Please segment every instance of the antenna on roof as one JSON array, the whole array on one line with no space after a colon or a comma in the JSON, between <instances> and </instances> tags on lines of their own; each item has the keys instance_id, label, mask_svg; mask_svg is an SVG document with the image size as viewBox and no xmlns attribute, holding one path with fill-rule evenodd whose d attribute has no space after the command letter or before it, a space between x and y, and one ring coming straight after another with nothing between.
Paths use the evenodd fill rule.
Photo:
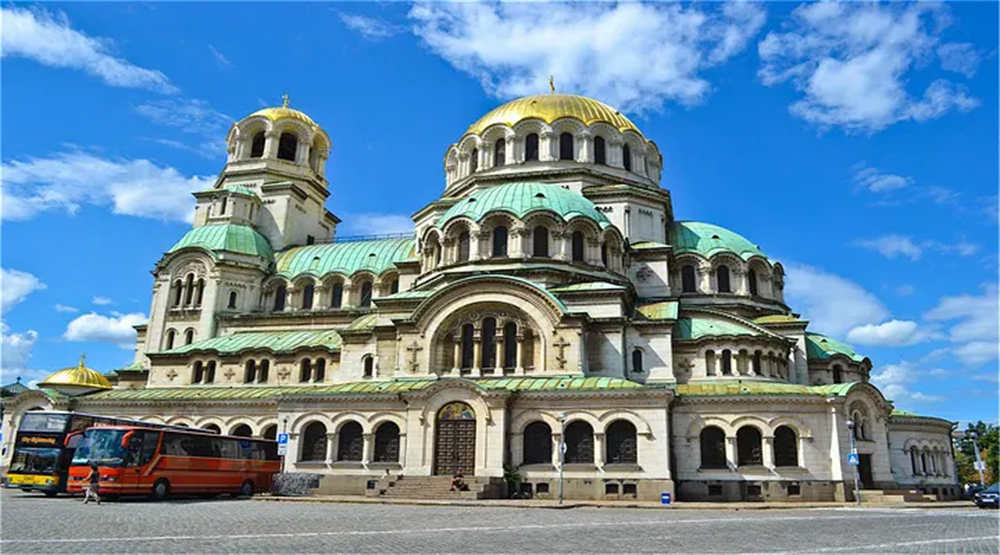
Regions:
<instances>
[{"instance_id":1,"label":"antenna on roof","mask_svg":"<svg viewBox=\"0 0 1000 555\"><path fill-rule=\"evenodd\" d=\"M550 75L548 82L550 89L550 94L554 94L556 90L554 83L554 76Z\"/></svg>"},{"instance_id":2,"label":"antenna on roof","mask_svg":"<svg viewBox=\"0 0 1000 555\"><path fill-rule=\"evenodd\" d=\"M282 96L282 108L287 108L289 103L289 95L285 92Z\"/></svg>"}]
</instances>

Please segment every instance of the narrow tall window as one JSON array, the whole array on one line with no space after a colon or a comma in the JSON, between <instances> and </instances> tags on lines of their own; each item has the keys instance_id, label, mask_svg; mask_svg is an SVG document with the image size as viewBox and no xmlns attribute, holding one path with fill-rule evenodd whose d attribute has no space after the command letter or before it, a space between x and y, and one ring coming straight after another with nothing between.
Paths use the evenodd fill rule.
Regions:
<instances>
[{"instance_id":1,"label":"narrow tall window","mask_svg":"<svg viewBox=\"0 0 1000 555\"><path fill-rule=\"evenodd\" d=\"M470 256L470 235L468 231L463 231L458 238L458 252L457 261L462 262L468 261Z\"/></svg>"},{"instance_id":2,"label":"narrow tall window","mask_svg":"<svg viewBox=\"0 0 1000 555\"><path fill-rule=\"evenodd\" d=\"M756 273L754 269L750 269L748 272L748 288L751 296L758 296L758 290L757 277Z\"/></svg>"},{"instance_id":3,"label":"narrow tall window","mask_svg":"<svg viewBox=\"0 0 1000 555\"><path fill-rule=\"evenodd\" d=\"M496 320L490 317L483 320L482 329L482 368L491 369L497 366L496 361L497 352L496 351Z\"/></svg>"},{"instance_id":4,"label":"narrow tall window","mask_svg":"<svg viewBox=\"0 0 1000 555\"><path fill-rule=\"evenodd\" d=\"M514 369L517 363L516 359L517 349L517 325L513 322L509 322L504 325L503 331L504 349L504 357L503 368Z\"/></svg>"},{"instance_id":5,"label":"narrow tall window","mask_svg":"<svg viewBox=\"0 0 1000 555\"><path fill-rule=\"evenodd\" d=\"M325 375L326 359L320 358L315 361L313 369L313 373L312 378L314 382L321 382L325 379Z\"/></svg>"},{"instance_id":6,"label":"narrow tall window","mask_svg":"<svg viewBox=\"0 0 1000 555\"><path fill-rule=\"evenodd\" d=\"M296 156L296 152L298 144L298 139L293 133L281 133L279 140L279 145L277 157L281 159L295 162Z\"/></svg>"},{"instance_id":7,"label":"narrow tall window","mask_svg":"<svg viewBox=\"0 0 1000 555\"><path fill-rule=\"evenodd\" d=\"M622 150L623 166L625 170L630 171L632 170L632 161L631 152L630 148L628 144L624 144Z\"/></svg>"},{"instance_id":8,"label":"narrow tall window","mask_svg":"<svg viewBox=\"0 0 1000 555\"><path fill-rule=\"evenodd\" d=\"M732 355L730 350L727 349L722 351L721 366L722 364L722 375L732 375Z\"/></svg>"},{"instance_id":9,"label":"narrow tall window","mask_svg":"<svg viewBox=\"0 0 1000 555\"><path fill-rule=\"evenodd\" d=\"M752 426L744 426L737 431L737 444L738 466L746 466L751 465L758 466L763 464L762 451L762 437L760 431L756 428Z\"/></svg>"},{"instance_id":10,"label":"narrow tall window","mask_svg":"<svg viewBox=\"0 0 1000 555\"><path fill-rule=\"evenodd\" d=\"M574 160L574 139L572 134L567 132L560 135L560 160Z\"/></svg>"},{"instance_id":11,"label":"narrow tall window","mask_svg":"<svg viewBox=\"0 0 1000 555\"><path fill-rule=\"evenodd\" d=\"M471 324L465 324L461 329L461 354L460 369L471 369L474 362L474 344L473 340L474 336L474 326Z\"/></svg>"},{"instance_id":12,"label":"narrow tall window","mask_svg":"<svg viewBox=\"0 0 1000 555\"><path fill-rule=\"evenodd\" d=\"M478 149L473 149L470 155L470 173L475 173L478 169L478 162L479 153Z\"/></svg>"},{"instance_id":13,"label":"narrow tall window","mask_svg":"<svg viewBox=\"0 0 1000 555\"><path fill-rule=\"evenodd\" d=\"M216 361L209 361L206 366L205 371L204 379L204 383L214 383L216 365Z\"/></svg>"},{"instance_id":14,"label":"narrow tall window","mask_svg":"<svg viewBox=\"0 0 1000 555\"><path fill-rule=\"evenodd\" d=\"M389 293L392 294L398 293L399 289L399 282L398 278L391 278L389 285Z\"/></svg>"},{"instance_id":15,"label":"narrow tall window","mask_svg":"<svg viewBox=\"0 0 1000 555\"><path fill-rule=\"evenodd\" d=\"M313 308L314 292L314 284L307 284L303 289L302 295L301 308L307 310Z\"/></svg>"},{"instance_id":16,"label":"narrow tall window","mask_svg":"<svg viewBox=\"0 0 1000 555\"><path fill-rule=\"evenodd\" d=\"M190 329L185 331L185 345L190 345L193 341L194 335L194 331Z\"/></svg>"},{"instance_id":17,"label":"narrow tall window","mask_svg":"<svg viewBox=\"0 0 1000 555\"><path fill-rule=\"evenodd\" d=\"M787 426L780 426L775 430L774 437L774 448L775 466L798 466L797 441L796 434L794 430Z\"/></svg>"},{"instance_id":18,"label":"narrow tall window","mask_svg":"<svg viewBox=\"0 0 1000 555\"><path fill-rule=\"evenodd\" d=\"M368 378L374 377L374 358L370 355L366 355L363 359L363 377Z\"/></svg>"},{"instance_id":19,"label":"narrow tall window","mask_svg":"<svg viewBox=\"0 0 1000 555\"><path fill-rule=\"evenodd\" d=\"M192 274L190 274L186 277L185 284L185 299L184 304L189 306L192 302L194 293L194 279Z\"/></svg>"},{"instance_id":20,"label":"narrow tall window","mask_svg":"<svg viewBox=\"0 0 1000 555\"><path fill-rule=\"evenodd\" d=\"M359 305L362 308L370 308L372 299L372 285L371 281L365 281L361 287Z\"/></svg>"},{"instance_id":21,"label":"narrow tall window","mask_svg":"<svg viewBox=\"0 0 1000 555\"><path fill-rule=\"evenodd\" d=\"M285 310L285 306L287 291L284 285L279 285L275 291L275 295L273 307L273 311L277 312Z\"/></svg>"},{"instance_id":22,"label":"narrow tall window","mask_svg":"<svg viewBox=\"0 0 1000 555\"><path fill-rule=\"evenodd\" d=\"M571 236L572 248L572 262L584 262L584 238L583 233L579 231L574 231Z\"/></svg>"},{"instance_id":23,"label":"narrow tall window","mask_svg":"<svg viewBox=\"0 0 1000 555\"><path fill-rule=\"evenodd\" d=\"M256 362L253 360L248 360L245 364L244 383L252 383L256 381Z\"/></svg>"},{"instance_id":24,"label":"narrow tall window","mask_svg":"<svg viewBox=\"0 0 1000 555\"><path fill-rule=\"evenodd\" d=\"M636 373L641 373L644 371L643 366L643 354L641 349L635 348L632 353L632 371Z\"/></svg>"},{"instance_id":25,"label":"narrow tall window","mask_svg":"<svg viewBox=\"0 0 1000 555\"><path fill-rule=\"evenodd\" d=\"M493 229L493 250L492 257L507 257L508 237L507 228L503 226L499 226Z\"/></svg>"},{"instance_id":26,"label":"narrow tall window","mask_svg":"<svg viewBox=\"0 0 1000 555\"><path fill-rule=\"evenodd\" d=\"M833 383L837 384L842 383L842 368L838 365L834 365L832 369L833 379Z\"/></svg>"},{"instance_id":27,"label":"narrow tall window","mask_svg":"<svg viewBox=\"0 0 1000 555\"><path fill-rule=\"evenodd\" d=\"M250 157L253 158L259 158L263 156L265 147L265 133L262 131L255 133L252 142Z\"/></svg>"},{"instance_id":28,"label":"narrow tall window","mask_svg":"<svg viewBox=\"0 0 1000 555\"><path fill-rule=\"evenodd\" d=\"M718 292L723 293L731 293L730 280L730 275L728 267L724 265L720 265L716 270L717 286Z\"/></svg>"},{"instance_id":29,"label":"narrow tall window","mask_svg":"<svg viewBox=\"0 0 1000 555\"><path fill-rule=\"evenodd\" d=\"M500 139L495 142L494 147L494 167L497 167L505 165L506 143L505 139Z\"/></svg>"},{"instance_id":30,"label":"narrow tall window","mask_svg":"<svg viewBox=\"0 0 1000 555\"><path fill-rule=\"evenodd\" d=\"M204 279L199 279L197 283L196 293L195 306L200 306L202 303L205 284Z\"/></svg>"},{"instance_id":31,"label":"narrow tall window","mask_svg":"<svg viewBox=\"0 0 1000 555\"><path fill-rule=\"evenodd\" d=\"M196 361L193 366L193 372L192 383L201 383L204 378L204 372L203 363L200 361Z\"/></svg>"},{"instance_id":32,"label":"narrow tall window","mask_svg":"<svg viewBox=\"0 0 1000 555\"><path fill-rule=\"evenodd\" d=\"M257 383L266 383L268 380L269 364L270 366L269 360L261 360L257 374Z\"/></svg>"},{"instance_id":33,"label":"narrow tall window","mask_svg":"<svg viewBox=\"0 0 1000 555\"><path fill-rule=\"evenodd\" d=\"M221 206L220 215L225 215L227 207L227 205L228 197L223 197L222 199Z\"/></svg>"},{"instance_id":34,"label":"narrow tall window","mask_svg":"<svg viewBox=\"0 0 1000 555\"><path fill-rule=\"evenodd\" d=\"M606 267L608 266L608 249L606 243L601 243L601 257L602 265Z\"/></svg>"},{"instance_id":35,"label":"narrow tall window","mask_svg":"<svg viewBox=\"0 0 1000 555\"><path fill-rule=\"evenodd\" d=\"M299 382L304 383L311 381L311 364L310 359L304 358L300 363L300 371Z\"/></svg>"},{"instance_id":36,"label":"narrow tall window","mask_svg":"<svg viewBox=\"0 0 1000 555\"><path fill-rule=\"evenodd\" d=\"M182 298L183 292L183 286L181 280L174 281L174 293L173 306L176 307L180 306Z\"/></svg>"},{"instance_id":37,"label":"narrow tall window","mask_svg":"<svg viewBox=\"0 0 1000 555\"><path fill-rule=\"evenodd\" d=\"M399 428L395 423L389 422L385 422L378 427L375 433L374 442L373 462L398 462L399 458L399 453L400 433Z\"/></svg>"},{"instance_id":38,"label":"narrow tall window","mask_svg":"<svg viewBox=\"0 0 1000 555\"><path fill-rule=\"evenodd\" d=\"M227 307L230 309L237 309L237 293L234 291L230 292Z\"/></svg>"},{"instance_id":39,"label":"narrow tall window","mask_svg":"<svg viewBox=\"0 0 1000 555\"><path fill-rule=\"evenodd\" d=\"M723 430L714 426L710 426L703 429L700 434L701 468L706 469L718 469L727 467L725 452L725 436Z\"/></svg>"},{"instance_id":40,"label":"narrow tall window","mask_svg":"<svg viewBox=\"0 0 1000 555\"><path fill-rule=\"evenodd\" d=\"M549 234L548 229L544 226L536 226L533 231L533 256L538 257L549 257Z\"/></svg>"},{"instance_id":41,"label":"narrow tall window","mask_svg":"<svg viewBox=\"0 0 1000 555\"><path fill-rule=\"evenodd\" d=\"M594 164L606 165L606 143L603 137L598 136L594 138Z\"/></svg>"},{"instance_id":42,"label":"narrow tall window","mask_svg":"<svg viewBox=\"0 0 1000 555\"><path fill-rule=\"evenodd\" d=\"M687 293L692 293L696 292L695 268L691 265L682 266L681 275L682 273L682 292Z\"/></svg>"},{"instance_id":43,"label":"narrow tall window","mask_svg":"<svg viewBox=\"0 0 1000 555\"><path fill-rule=\"evenodd\" d=\"M525 141L525 161L537 161L539 158L539 135L533 133L526 136Z\"/></svg>"},{"instance_id":44,"label":"narrow tall window","mask_svg":"<svg viewBox=\"0 0 1000 555\"><path fill-rule=\"evenodd\" d=\"M339 308L342 306L343 288L343 284L339 282L331 286L330 308Z\"/></svg>"},{"instance_id":45,"label":"narrow tall window","mask_svg":"<svg viewBox=\"0 0 1000 555\"><path fill-rule=\"evenodd\" d=\"M752 369L755 375L762 375L762 369L761 358L762 354L761 351L755 351L753 355L752 364Z\"/></svg>"}]
</instances>

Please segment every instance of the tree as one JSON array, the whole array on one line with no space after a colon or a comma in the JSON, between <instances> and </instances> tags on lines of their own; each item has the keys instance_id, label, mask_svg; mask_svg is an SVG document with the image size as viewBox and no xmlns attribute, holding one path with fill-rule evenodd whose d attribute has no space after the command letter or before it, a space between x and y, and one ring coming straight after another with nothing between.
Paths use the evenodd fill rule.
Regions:
<instances>
[{"instance_id":1,"label":"tree","mask_svg":"<svg viewBox=\"0 0 1000 555\"><path fill-rule=\"evenodd\" d=\"M956 453L956 461L958 465L958 473L961 483L979 483L979 473L974 468L973 464L976 460L970 435L974 431L977 435L976 443L979 447L981 460L986 461L985 480L987 485L994 483L1000 475L1000 427L979 421L975 424L969 423L964 433L963 439L960 443L960 448Z\"/></svg>"}]
</instances>

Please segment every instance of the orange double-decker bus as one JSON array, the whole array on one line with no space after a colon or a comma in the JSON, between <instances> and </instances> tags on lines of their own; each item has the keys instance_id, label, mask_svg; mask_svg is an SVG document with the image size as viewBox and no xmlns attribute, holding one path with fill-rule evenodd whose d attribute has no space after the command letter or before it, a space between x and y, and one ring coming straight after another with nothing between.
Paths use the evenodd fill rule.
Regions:
<instances>
[{"instance_id":1,"label":"orange double-decker bus","mask_svg":"<svg viewBox=\"0 0 1000 555\"><path fill-rule=\"evenodd\" d=\"M272 476L281 469L275 441L233 436L222 436L194 431L166 430L137 426L109 426L89 428L75 451L69 473L68 492L82 492L92 463L97 463L100 475L99 490L101 495L148 495L161 500L172 494L206 494L229 493L247 496L270 489Z\"/></svg>"}]
</instances>

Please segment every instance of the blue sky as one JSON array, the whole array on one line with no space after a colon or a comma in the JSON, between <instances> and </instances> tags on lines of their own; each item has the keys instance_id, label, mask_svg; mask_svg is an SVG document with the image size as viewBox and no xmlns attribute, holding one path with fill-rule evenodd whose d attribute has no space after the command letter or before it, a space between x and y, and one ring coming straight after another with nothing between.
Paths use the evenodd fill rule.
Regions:
<instances>
[{"instance_id":1,"label":"blue sky","mask_svg":"<svg viewBox=\"0 0 1000 555\"><path fill-rule=\"evenodd\" d=\"M3 6L2 164L3 382L37 379L88 354L88 364L105 372L131 362L132 326L147 317L153 264L188 228L193 191L209 187L224 163L224 136L230 123L290 93L291 105L310 114L334 140L327 171L332 193L327 206L343 220L339 234L403 231L410 214L442 193L444 151L483 113L511 97L546 91L550 74L561 92L592 95L620 108L659 146L664 158L663 186L671 191L676 217L713 222L743 234L787 266L786 300L818 330L848 341L873 359L875 381L899 407L956 419L997 419L997 6L989 3L921 4L423 4L5 4Z\"/></svg>"}]
</instances>

